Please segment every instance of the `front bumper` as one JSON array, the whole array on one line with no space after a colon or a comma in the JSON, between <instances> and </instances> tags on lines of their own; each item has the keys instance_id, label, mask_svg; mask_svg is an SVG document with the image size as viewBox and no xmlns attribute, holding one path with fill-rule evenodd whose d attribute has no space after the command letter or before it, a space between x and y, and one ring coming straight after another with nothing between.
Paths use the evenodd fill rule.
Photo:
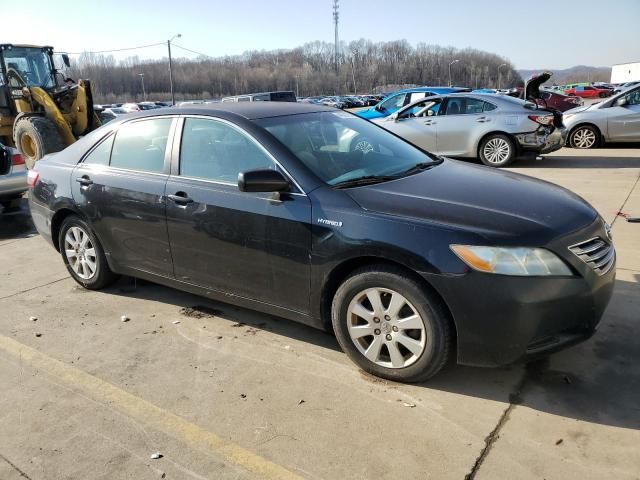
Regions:
<instances>
[{"instance_id":1,"label":"front bumper","mask_svg":"<svg viewBox=\"0 0 640 480\"><path fill-rule=\"evenodd\" d=\"M545 129L541 129L531 132L516 134L515 137L518 143L518 147L521 152L532 152L538 154L543 154L550 153L559 149L565 144L567 133L567 129L563 127L559 128L555 128L551 131Z\"/></svg>"},{"instance_id":2,"label":"front bumper","mask_svg":"<svg viewBox=\"0 0 640 480\"><path fill-rule=\"evenodd\" d=\"M572 277L522 277L487 274L474 271L458 276L424 275L442 296L451 311L457 330L457 359L460 364L483 366L498 366L556 351L587 339L595 332L613 292L615 276L615 265L605 274L600 276L575 255L568 251L568 246L596 236L604 236L601 219L596 221L592 226L546 247L562 257L576 273Z\"/></svg>"}]
</instances>

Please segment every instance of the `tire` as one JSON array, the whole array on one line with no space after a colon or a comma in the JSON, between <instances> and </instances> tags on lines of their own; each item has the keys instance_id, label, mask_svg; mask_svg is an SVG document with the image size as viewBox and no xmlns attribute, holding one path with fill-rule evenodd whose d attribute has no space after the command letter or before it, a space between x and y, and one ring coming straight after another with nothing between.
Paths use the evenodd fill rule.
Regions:
<instances>
[{"instance_id":1,"label":"tire","mask_svg":"<svg viewBox=\"0 0 640 480\"><path fill-rule=\"evenodd\" d=\"M452 330L445 310L433 295L411 278L402 270L384 265L376 265L355 270L339 287L332 301L332 322L334 331L341 348L353 362L366 372L390 380L402 382L421 382L433 377L446 364L453 341ZM376 310L368 298L380 298L380 307ZM403 305L395 315L393 305L399 299L398 305ZM363 316L353 312L360 312Z\"/></svg>"},{"instance_id":2,"label":"tire","mask_svg":"<svg viewBox=\"0 0 640 480\"><path fill-rule=\"evenodd\" d=\"M581 149L589 149L599 147L601 139L600 133L597 128L589 125L582 125L573 129L570 133L568 143L572 148Z\"/></svg>"},{"instance_id":3,"label":"tire","mask_svg":"<svg viewBox=\"0 0 640 480\"><path fill-rule=\"evenodd\" d=\"M64 219L61 226L58 240L61 254L68 271L77 283L90 290L99 290L113 283L118 277L110 269L100 242L91 228L86 222L77 216L72 215ZM71 264L78 258L77 268ZM75 239L79 241L74 243L68 240ZM87 239L86 243L82 243L85 235ZM67 253L76 250L74 255ZM90 268L93 262L94 268Z\"/></svg>"},{"instance_id":4,"label":"tire","mask_svg":"<svg viewBox=\"0 0 640 480\"><path fill-rule=\"evenodd\" d=\"M27 168L31 169L37 161L47 154L57 152L63 150L66 146L61 137L54 123L46 117L34 116L25 116L18 119L14 127L14 140L17 147L20 152L24 157Z\"/></svg>"},{"instance_id":5,"label":"tire","mask_svg":"<svg viewBox=\"0 0 640 480\"><path fill-rule=\"evenodd\" d=\"M499 168L507 166L514 161L516 154L516 150L514 142L509 136L502 134L491 134L483 139L479 146L478 153L479 157L483 164L492 167Z\"/></svg>"}]
</instances>

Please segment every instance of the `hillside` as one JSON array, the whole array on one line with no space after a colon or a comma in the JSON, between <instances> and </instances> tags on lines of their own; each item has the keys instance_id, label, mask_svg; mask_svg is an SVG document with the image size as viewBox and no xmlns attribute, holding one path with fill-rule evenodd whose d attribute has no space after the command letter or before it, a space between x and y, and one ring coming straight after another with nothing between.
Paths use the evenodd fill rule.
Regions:
<instances>
[{"instance_id":1,"label":"hillside","mask_svg":"<svg viewBox=\"0 0 640 480\"><path fill-rule=\"evenodd\" d=\"M564 69L548 69L554 74L548 84L564 84L576 82L609 82L611 77L611 67L595 67L580 65ZM532 74L541 72L546 69L542 68L533 70L521 69L517 71L524 79L529 78Z\"/></svg>"}]
</instances>

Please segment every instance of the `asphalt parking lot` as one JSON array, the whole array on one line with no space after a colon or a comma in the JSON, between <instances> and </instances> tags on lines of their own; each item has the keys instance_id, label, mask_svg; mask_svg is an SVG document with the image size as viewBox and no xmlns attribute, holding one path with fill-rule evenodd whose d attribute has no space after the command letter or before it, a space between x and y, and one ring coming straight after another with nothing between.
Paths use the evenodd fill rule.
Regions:
<instances>
[{"instance_id":1,"label":"asphalt parking lot","mask_svg":"<svg viewBox=\"0 0 640 480\"><path fill-rule=\"evenodd\" d=\"M104 292L84 291L69 277L58 255L34 232L26 209L0 215L0 469L0 479L189 479L299 478L540 479L640 479L640 223L628 223L618 212L640 217L640 148L607 148L587 152L563 149L541 160L519 161L511 170L551 181L575 191L593 204L611 225L618 256L616 290L597 334L591 340L534 365L492 369L450 366L429 383L414 385L395 384L362 374L340 351L333 336L298 324L146 283L123 279Z\"/></svg>"}]
</instances>

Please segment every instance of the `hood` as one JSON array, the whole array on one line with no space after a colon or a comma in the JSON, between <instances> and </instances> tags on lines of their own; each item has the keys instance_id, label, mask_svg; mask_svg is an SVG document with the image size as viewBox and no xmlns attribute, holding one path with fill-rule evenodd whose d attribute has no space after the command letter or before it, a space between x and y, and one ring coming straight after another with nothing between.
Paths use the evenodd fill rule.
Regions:
<instances>
[{"instance_id":1,"label":"hood","mask_svg":"<svg viewBox=\"0 0 640 480\"><path fill-rule=\"evenodd\" d=\"M525 246L544 245L553 239L592 224L598 213L580 197L561 187L523 175L447 159L443 163L419 174L384 183L343 190L365 210L437 224L482 235L504 245L521 245Z\"/></svg>"},{"instance_id":2,"label":"hood","mask_svg":"<svg viewBox=\"0 0 640 480\"><path fill-rule=\"evenodd\" d=\"M358 111L354 113L358 116L365 119L372 119L384 117L385 115L379 111L374 108L376 107L372 107L367 109Z\"/></svg>"},{"instance_id":3,"label":"hood","mask_svg":"<svg viewBox=\"0 0 640 480\"><path fill-rule=\"evenodd\" d=\"M525 98L529 99L531 98L536 99L540 98L540 86L549 80L553 74L547 71L542 73L531 76L527 81L525 85L526 92L525 93Z\"/></svg>"}]
</instances>

